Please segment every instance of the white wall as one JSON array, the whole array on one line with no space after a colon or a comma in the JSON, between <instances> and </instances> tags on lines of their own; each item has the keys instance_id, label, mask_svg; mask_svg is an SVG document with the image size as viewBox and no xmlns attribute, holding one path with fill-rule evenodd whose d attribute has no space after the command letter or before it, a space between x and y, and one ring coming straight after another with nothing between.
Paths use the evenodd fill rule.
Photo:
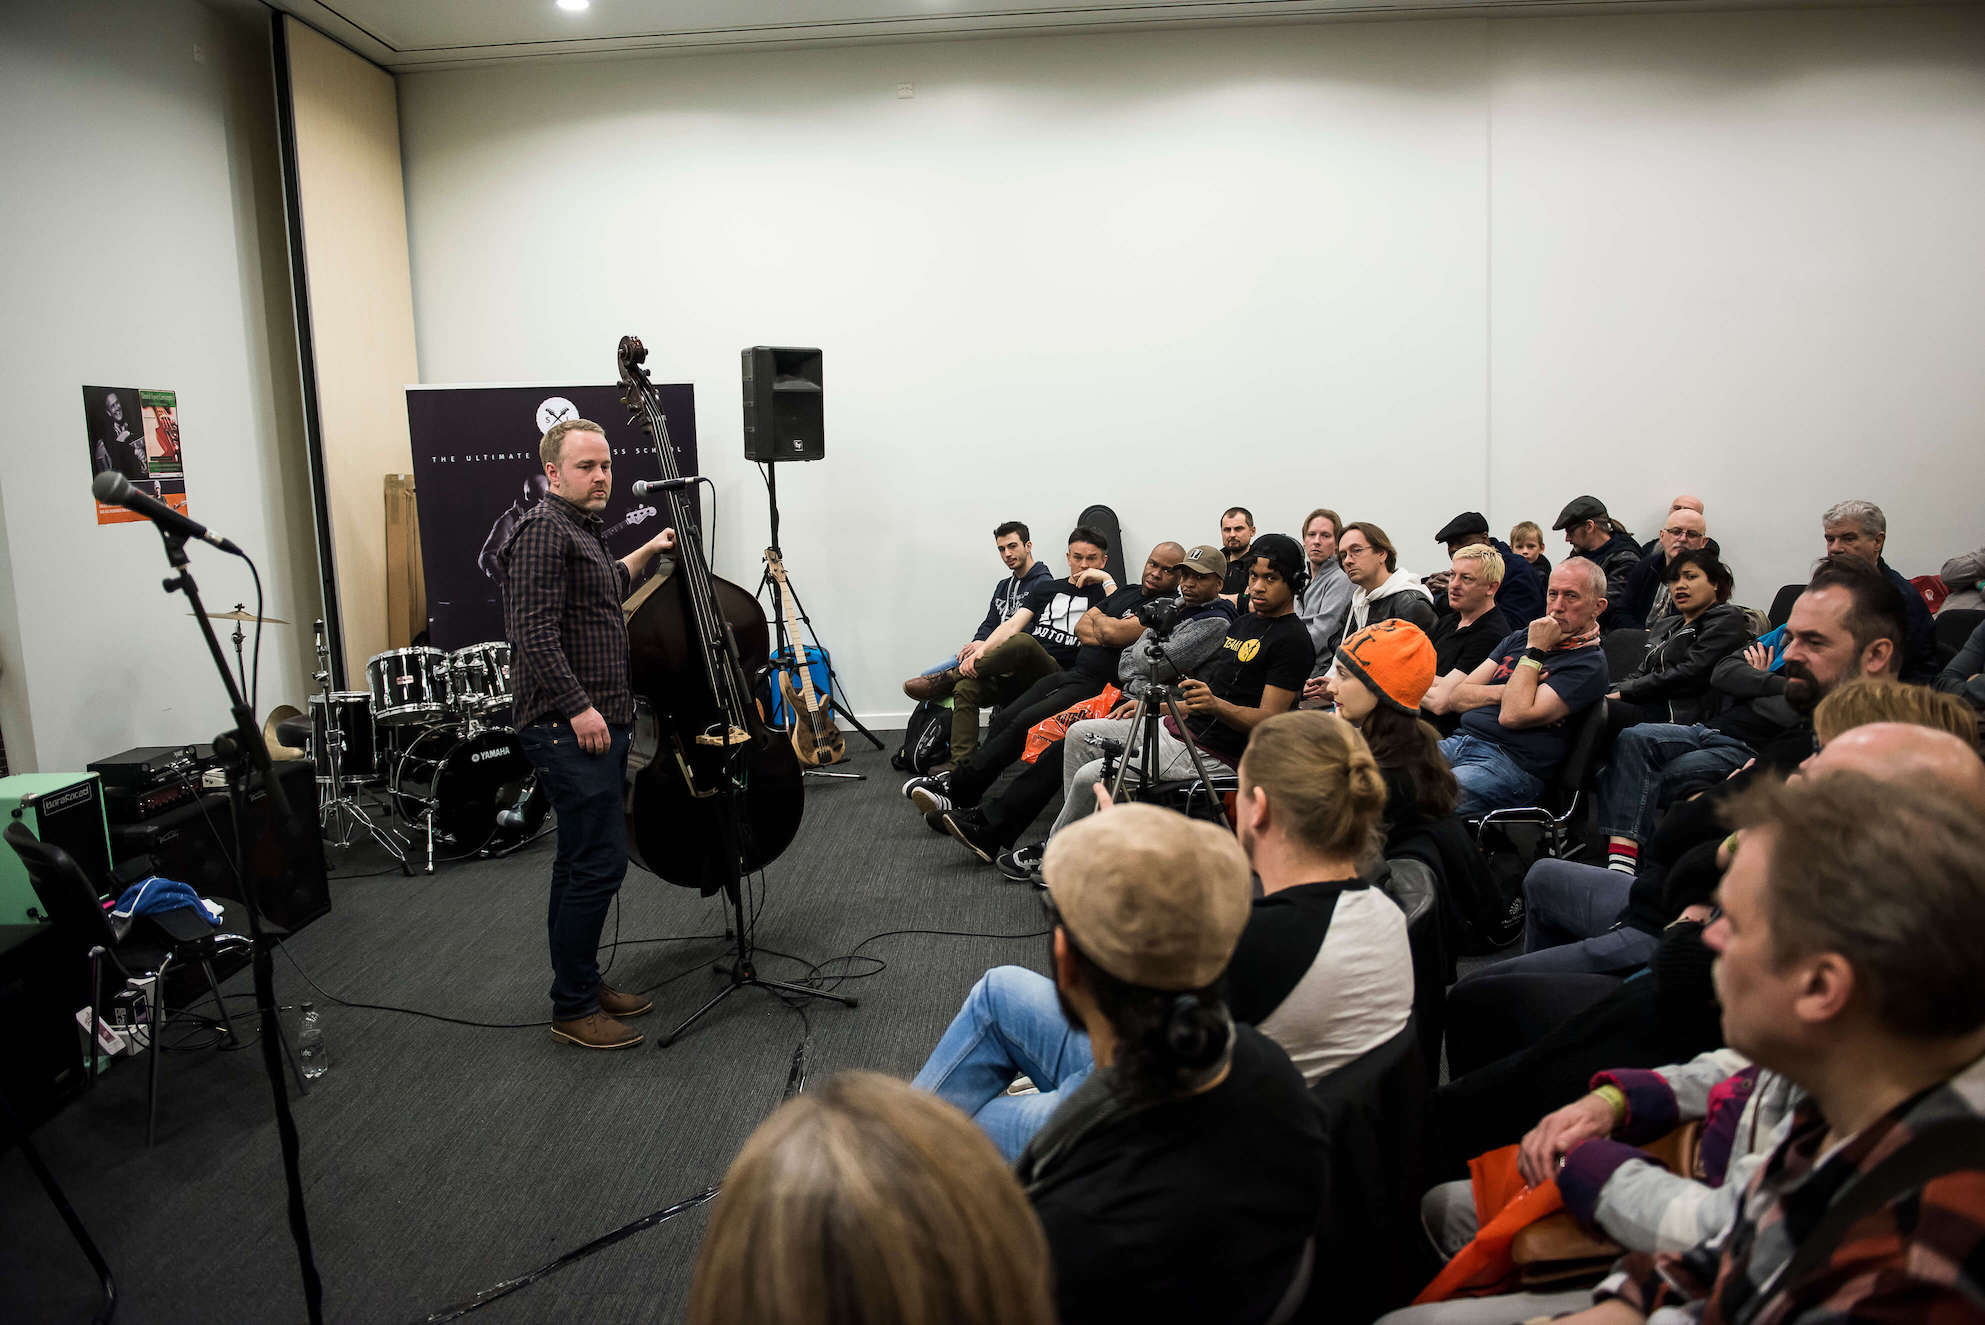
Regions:
<instances>
[{"instance_id":1,"label":"white wall","mask_svg":"<svg viewBox=\"0 0 1985 1325\"><path fill-rule=\"evenodd\" d=\"M641 333L661 379L697 383L704 470L723 484L719 570L749 585L765 534L761 490L740 457L736 349L757 342L825 348L829 459L782 470L787 558L862 713L902 712L897 681L963 638L996 574L988 531L1002 518L1028 519L1047 558L1081 506L1104 500L1122 513L1133 568L1154 539L1212 540L1220 509L1241 502L1282 530L1317 503L1387 526L1416 570L1438 565L1430 535L1455 511L1478 506L1501 528L1595 490L1645 536L1676 489L1699 491L1752 599L1799 575L1817 545L1814 512L1839 496L1870 495L1890 507L1896 564L1920 572L1979 535L1952 471L1985 430L1985 384L1964 358L1985 327L1985 14L1915 10L1321 25L1028 39L494 68L403 77L401 102L421 373L426 381L610 379L615 338Z\"/></svg>"},{"instance_id":2,"label":"white wall","mask_svg":"<svg viewBox=\"0 0 1985 1325\"><path fill-rule=\"evenodd\" d=\"M15 770L67 771L131 745L207 740L229 722L224 693L182 598L160 592L167 564L149 524L96 526L80 388L84 384L174 388L179 394L191 515L228 534L259 560L272 614L300 623L268 632L262 658L264 704L302 697L317 598L307 478L296 442L296 367L289 318L265 16L218 13L190 0L75 1L0 7L0 130L8 172L8 205L0 210L0 252L7 253L9 314L0 330L0 379L10 406L0 484L11 598L0 709ZM210 608L255 601L242 563L202 549L192 565Z\"/></svg>"}]
</instances>

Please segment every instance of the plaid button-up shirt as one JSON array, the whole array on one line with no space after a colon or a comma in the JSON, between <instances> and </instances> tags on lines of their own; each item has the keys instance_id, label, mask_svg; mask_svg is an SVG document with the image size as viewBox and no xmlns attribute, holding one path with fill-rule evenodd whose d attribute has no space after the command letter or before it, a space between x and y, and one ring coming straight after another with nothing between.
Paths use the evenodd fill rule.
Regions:
<instances>
[{"instance_id":1,"label":"plaid button-up shirt","mask_svg":"<svg viewBox=\"0 0 1985 1325\"><path fill-rule=\"evenodd\" d=\"M610 724L630 724L635 716L628 661L628 639L621 603L636 585L635 577L606 549L602 520L549 493L520 523L501 555L505 570L505 629L513 649L514 722L520 727L547 717L573 717L593 706Z\"/></svg>"},{"instance_id":2,"label":"plaid button-up shirt","mask_svg":"<svg viewBox=\"0 0 1985 1325\"><path fill-rule=\"evenodd\" d=\"M1985 1155L1862 1218L1801 1284L1780 1283L1797 1247L1855 1176L1872 1171L1919 1132L1944 1120L1985 1113L1985 1060L1978 1060L1948 1082L1924 1092L1822 1155L1827 1126L1809 1100L1794 1112L1789 1136L1753 1177L1733 1222L1723 1233L1679 1255L1627 1256L1594 1296L1620 1298L1650 1316L1650 1325L1673 1321L1748 1322L1765 1325L1796 1319L1807 1325L1876 1321L1976 1322L1985 1287Z\"/></svg>"}]
</instances>

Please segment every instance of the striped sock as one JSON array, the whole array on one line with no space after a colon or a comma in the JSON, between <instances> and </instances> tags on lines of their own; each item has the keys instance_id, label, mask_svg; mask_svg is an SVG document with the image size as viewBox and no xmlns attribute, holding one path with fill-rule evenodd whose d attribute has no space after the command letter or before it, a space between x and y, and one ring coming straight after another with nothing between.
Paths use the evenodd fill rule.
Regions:
<instances>
[{"instance_id":1,"label":"striped sock","mask_svg":"<svg viewBox=\"0 0 1985 1325\"><path fill-rule=\"evenodd\" d=\"M1632 876L1637 874L1638 844L1629 839L1621 839L1615 838L1609 843L1607 869Z\"/></svg>"}]
</instances>

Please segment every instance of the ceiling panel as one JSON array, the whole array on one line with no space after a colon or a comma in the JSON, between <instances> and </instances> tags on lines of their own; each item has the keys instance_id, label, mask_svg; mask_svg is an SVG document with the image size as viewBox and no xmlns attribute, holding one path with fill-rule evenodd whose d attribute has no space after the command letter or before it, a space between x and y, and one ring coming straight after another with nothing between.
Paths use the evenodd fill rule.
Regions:
<instances>
[{"instance_id":1,"label":"ceiling panel","mask_svg":"<svg viewBox=\"0 0 1985 1325\"><path fill-rule=\"evenodd\" d=\"M710 0L594 0L584 12L563 11L550 0L268 0L395 72L494 61L672 51L719 50L1101 30L1124 27L1318 21L1380 17L1731 8L1812 8L1815 0L1091 0Z\"/></svg>"}]
</instances>

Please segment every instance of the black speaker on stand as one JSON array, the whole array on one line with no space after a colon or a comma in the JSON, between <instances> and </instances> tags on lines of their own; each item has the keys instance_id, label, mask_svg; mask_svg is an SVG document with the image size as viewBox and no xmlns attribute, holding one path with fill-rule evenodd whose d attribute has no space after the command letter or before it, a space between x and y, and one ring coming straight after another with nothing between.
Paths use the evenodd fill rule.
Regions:
<instances>
[{"instance_id":1,"label":"black speaker on stand","mask_svg":"<svg viewBox=\"0 0 1985 1325\"><path fill-rule=\"evenodd\" d=\"M783 560L776 478L780 462L824 459L822 352L818 348L755 346L741 350L744 448L746 459L763 464L768 493L771 550ZM805 665L798 640L790 638L780 593L790 594L795 616L827 657L788 570L784 587L762 572L757 593L772 592L771 622L775 637L774 668L790 671L798 689L798 669ZM879 751L885 744L842 705L835 712ZM862 775L807 769L811 776L859 779ZM829 660L829 701L840 691L840 681Z\"/></svg>"}]
</instances>

